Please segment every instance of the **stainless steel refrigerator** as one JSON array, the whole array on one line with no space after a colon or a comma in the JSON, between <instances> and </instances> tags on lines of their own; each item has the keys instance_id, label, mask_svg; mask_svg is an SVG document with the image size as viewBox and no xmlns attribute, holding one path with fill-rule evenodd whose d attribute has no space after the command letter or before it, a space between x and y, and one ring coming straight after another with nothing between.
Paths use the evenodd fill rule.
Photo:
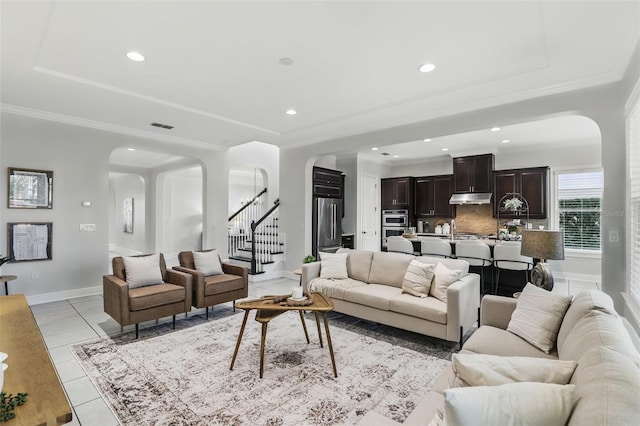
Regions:
<instances>
[{"instance_id":1,"label":"stainless steel refrigerator","mask_svg":"<svg viewBox=\"0 0 640 426\"><path fill-rule=\"evenodd\" d=\"M314 219L314 225L316 237L314 243L313 251L316 256L318 252L336 252L341 246L342 228L341 224L342 220L343 200L331 198L315 198Z\"/></svg>"}]
</instances>

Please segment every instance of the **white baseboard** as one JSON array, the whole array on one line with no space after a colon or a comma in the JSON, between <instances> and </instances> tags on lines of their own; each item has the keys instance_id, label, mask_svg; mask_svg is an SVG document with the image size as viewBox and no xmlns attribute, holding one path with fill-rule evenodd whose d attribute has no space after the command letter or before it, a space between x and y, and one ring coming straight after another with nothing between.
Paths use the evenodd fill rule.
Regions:
<instances>
[{"instance_id":1,"label":"white baseboard","mask_svg":"<svg viewBox=\"0 0 640 426\"><path fill-rule=\"evenodd\" d=\"M88 296L95 295L102 295L102 286L95 286L97 287L92 287L49 293L27 296L27 301L29 305L34 305L51 302Z\"/></svg>"},{"instance_id":2,"label":"white baseboard","mask_svg":"<svg viewBox=\"0 0 640 426\"><path fill-rule=\"evenodd\" d=\"M249 283L255 283L283 277L283 271L281 270L276 270L268 271L268 270L264 272L265 273L254 275L249 275L248 278Z\"/></svg>"}]
</instances>

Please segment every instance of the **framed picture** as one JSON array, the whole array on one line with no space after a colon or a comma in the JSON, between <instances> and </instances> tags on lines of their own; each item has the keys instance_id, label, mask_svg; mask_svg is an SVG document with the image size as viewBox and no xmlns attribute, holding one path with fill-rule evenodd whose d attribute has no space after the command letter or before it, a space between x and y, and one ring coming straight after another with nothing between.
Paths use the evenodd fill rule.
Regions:
<instances>
[{"instance_id":1,"label":"framed picture","mask_svg":"<svg viewBox=\"0 0 640 426\"><path fill-rule=\"evenodd\" d=\"M14 168L10 167L8 170L8 208L52 209L53 179L53 171Z\"/></svg>"},{"instance_id":2,"label":"framed picture","mask_svg":"<svg viewBox=\"0 0 640 426\"><path fill-rule=\"evenodd\" d=\"M52 222L36 222L34 223L7 223L8 254L14 262L25 261L52 260Z\"/></svg>"},{"instance_id":3,"label":"framed picture","mask_svg":"<svg viewBox=\"0 0 640 426\"><path fill-rule=\"evenodd\" d=\"M123 231L126 233L133 233L133 225L134 203L134 198L125 198L123 204Z\"/></svg>"}]
</instances>

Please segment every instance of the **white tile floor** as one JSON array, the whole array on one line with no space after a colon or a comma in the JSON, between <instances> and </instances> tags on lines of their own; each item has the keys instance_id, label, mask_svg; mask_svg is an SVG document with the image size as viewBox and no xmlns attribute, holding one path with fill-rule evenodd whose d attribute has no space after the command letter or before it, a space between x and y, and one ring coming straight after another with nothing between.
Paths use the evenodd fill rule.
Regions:
<instances>
[{"instance_id":1,"label":"white tile floor","mask_svg":"<svg viewBox=\"0 0 640 426\"><path fill-rule=\"evenodd\" d=\"M103 311L103 299L101 295L84 297L30 306L69 400L73 408L73 421L68 425L112 426L120 424L99 394L70 350L68 345L109 335L121 334L121 328L112 318ZM249 297L258 297L269 294L285 294L291 292L291 287L298 284L298 281L285 278L280 278L249 285ZM232 303L214 306L214 311L232 309ZM140 334L144 333L144 328L155 325L155 321L140 324ZM205 309L192 309L189 315L203 313ZM123 332L130 332L135 328L128 325ZM160 319L161 322L171 321L171 317ZM210 309L210 321L215 321L215 314L212 318ZM177 321L181 320L179 315Z\"/></svg>"}]
</instances>

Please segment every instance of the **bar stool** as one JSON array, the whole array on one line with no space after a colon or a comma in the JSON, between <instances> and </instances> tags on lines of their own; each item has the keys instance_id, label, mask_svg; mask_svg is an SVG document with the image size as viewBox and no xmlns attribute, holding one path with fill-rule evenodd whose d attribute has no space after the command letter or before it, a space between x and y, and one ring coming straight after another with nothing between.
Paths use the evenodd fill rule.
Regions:
<instances>
[{"instance_id":1,"label":"bar stool","mask_svg":"<svg viewBox=\"0 0 640 426\"><path fill-rule=\"evenodd\" d=\"M479 267L481 272L481 296L485 291L485 282L484 275L485 267L489 266L493 266L493 260L491 256L491 249L487 244L477 240L468 240L466 241L461 241L457 242L455 248L456 258L466 260L471 267Z\"/></svg>"},{"instance_id":2,"label":"bar stool","mask_svg":"<svg viewBox=\"0 0 640 426\"><path fill-rule=\"evenodd\" d=\"M429 237L421 239L421 254L424 255L441 257L450 258L452 253L451 246L449 242L440 238L430 238Z\"/></svg>"},{"instance_id":3,"label":"bar stool","mask_svg":"<svg viewBox=\"0 0 640 426\"><path fill-rule=\"evenodd\" d=\"M494 292L496 294L498 293L499 279L501 269L517 271L524 271L526 281L529 282L529 271L531 271L533 267L533 258L520 255L521 249L521 242L517 241L502 241L504 242L497 243L494 248L493 259L494 266L496 269L496 282Z\"/></svg>"},{"instance_id":4,"label":"bar stool","mask_svg":"<svg viewBox=\"0 0 640 426\"><path fill-rule=\"evenodd\" d=\"M413 255L414 253L413 245L411 241L401 236L391 236L387 238L387 252L397 252L409 254Z\"/></svg>"}]
</instances>

